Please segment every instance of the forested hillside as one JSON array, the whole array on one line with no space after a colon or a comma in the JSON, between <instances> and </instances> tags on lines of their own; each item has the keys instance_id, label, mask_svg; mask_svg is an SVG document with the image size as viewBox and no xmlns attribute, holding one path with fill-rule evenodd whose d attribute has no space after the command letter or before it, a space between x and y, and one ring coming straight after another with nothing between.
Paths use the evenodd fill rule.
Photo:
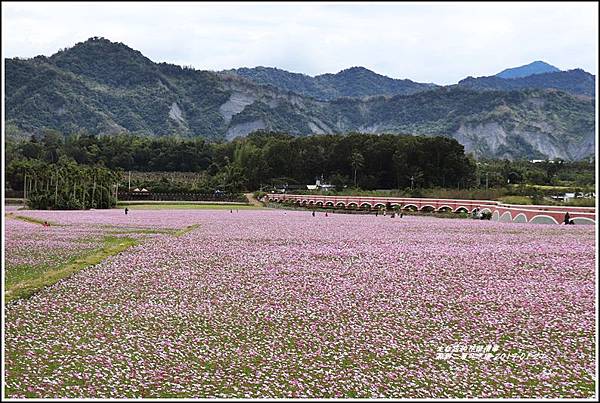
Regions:
<instances>
[{"instance_id":1,"label":"forested hillside","mask_svg":"<svg viewBox=\"0 0 600 403\"><path fill-rule=\"evenodd\" d=\"M265 67L257 67L255 68L243 68L225 71L226 74L233 74L247 78L259 84L268 85L284 90L321 100L332 100L343 97L361 98L380 95L392 96L397 95L408 95L436 88L435 84L418 83L407 79L394 79L381 75L362 67L354 67L343 70L335 74L324 74L313 77L307 75L289 72L281 69Z\"/></svg>"},{"instance_id":2,"label":"forested hillside","mask_svg":"<svg viewBox=\"0 0 600 403\"><path fill-rule=\"evenodd\" d=\"M537 88L535 89L551 89L563 91L575 95L580 95L590 97L594 97L595 93L595 77L579 68L574 70L534 74L523 77L511 78L507 79L496 76L474 78L470 77L460 81L457 85L472 89L481 90L499 90L506 91Z\"/></svg>"},{"instance_id":3,"label":"forested hillside","mask_svg":"<svg viewBox=\"0 0 600 403\"><path fill-rule=\"evenodd\" d=\"M7 137L22 138L41 134L48 128L66 135L75 133L107 135L122 133L157 136L171 135L212 140L230 140L257 130L278 131L298 136L355 132L443 136L455 138L477 157L504 158L547 158L580 159L594 154L594 100L588 97L572 95L565 91L521 88L498 88L489 80L463 80L458 86L440 87L419 84L421 91L404 95L376 95L360 99L352 95L378 94L386 91L385 83L403 86L403 81L380 76L365 69L355 68L333 75L323 75L344 97L325 101L308 97L270 85L262 85L239 75L196 70L163 63L157 64L125 45L100 38L92 38L69 49L64 49L49 57L40 56L29 60L9 59L5 60L6 80L6 115ZM590 74L580 71L536 75L519 79L491 78L504 81L535 80L555 74L559 82L567 75L578 75L588 81Z\"/></svg>"}]
</instances>

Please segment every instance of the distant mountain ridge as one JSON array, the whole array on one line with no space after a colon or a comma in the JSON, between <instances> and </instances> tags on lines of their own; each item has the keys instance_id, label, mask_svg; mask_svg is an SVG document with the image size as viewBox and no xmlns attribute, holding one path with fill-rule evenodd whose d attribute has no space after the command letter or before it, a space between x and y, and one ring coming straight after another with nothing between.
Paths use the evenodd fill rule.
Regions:
<instances>
[{"instance_id":1,"label":"distant mountain ridge","mask_svg":"<svg viewBox=\"0 0 600 403\"><path fill-rule=\"evenodd\" d=\"M459 81L458 85L476 90L492 90L509 91L525 89L550 89L562 91L577 95L591 97L595 97L595 76L580 69L573 70L545 73L534 74L523 77L506 79L495 76L474 78L469 77Z\"/></svg>"},{"instance_id":2,"label":"distant mountain ridge","mask_svg":"<svg viewBox=\"0 0 600 403\"><path fill-rule=\"evenodd\" d=\"M30 59L5 59L5 111L7 130L33 135L50 128L68 134L83 131L99 134L129 132L150 135L177 135L227 140L258 130L275 130L297 135L358 132L377 133L400 133L416 135L441 135L455 138L477 157L514 158L550 158L579 159L595 154L595 115L593 99L558 90L521 88L499 91L484 80L443 87L432 87L410 94L360 96L321 100L272 85L264 85L237 74L196 70L165 63L156 63L123 44L100 38L92 38L48 57L40 56ZM366 69L352 68L326 78L328 83L355 81L357 88L364 88L365 76L378 82L389 83ZM548 74L593 76L580 70L529 76L523 79L538 79ZM515 82L522 79L502 79L495 76L495 80ZM351 88L343 91L359 91Z\"/></svg>"},{"instance_id":3,"label":"distant mountain ridge","mask_svg":"<svg viewBox=\"0 0 600 403\"><path fill-rule=\"evenodd\" d=\"M387 96L402 95L408 95L438 87L434 84L419 83L406 79L395 79L378 74L363 67L352 67L341 71L335 74L324 74L313 77L304 74L294 73L275 68L258 66L254 68L242 68L222 71L226 74L234 74L251 80L259 84L273 86L282 90L289 91L320 100L332 100L343 97L362 98L383 95Z\"/></svg>"},{"instance_id":4,"label":"distant mountain ridge","mask_svg":"<svg viewBox=\"0 0 600 403\"><path fill-rule=\"evenodd\" d=\"M522 66L511 68L506 69L495 75L497 77L507 79L520 78L529 76L537 74L560 72L561 70L545 62L541 61L536 61Z\"/></svg>"},{"instance_id":5,"label":"distant mountain ridge","mask_svg":"<svg viewBox=\"0 0 600 403\"><path fill-rule=\"evenodd\" d=\"M262 85L267 85L280 90L292 92L319 100L331 101L341 97L364 98L375 96L409 95L442 87L432 83L420 83L405 79L394 79L378 74L363 67L352 67L333 74L325 74L312 77L307 75L270 67L256 67L234 69L222 71L221 74L240 76ZM527 65L504 70L495 76L479 77L468 77L455 84L475 90L497 90L506 91L526 89L553 89L590 97L595 96L595 76L580 69L562 71L544 62L537 61Z\"/></svg>"}]
</instances>

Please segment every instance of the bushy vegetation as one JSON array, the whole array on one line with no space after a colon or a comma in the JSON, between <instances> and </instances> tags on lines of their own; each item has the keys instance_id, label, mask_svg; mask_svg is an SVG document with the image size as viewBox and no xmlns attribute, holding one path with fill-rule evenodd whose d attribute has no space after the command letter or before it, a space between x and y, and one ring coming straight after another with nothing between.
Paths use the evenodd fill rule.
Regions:
<instances>
[{"instance_id":1,"label":"bushy vegetation","mask_svg":"<svg viewBox=\"0 0 600 403\"><path fill-rule=\"evenodd\" d=\"M11 185L24 190L24 196L28 207L34 209L58 209L63 210L97 208L112 208L116 203L116 186L119 180L119 173L100 166L82 165L62 156L57 163L50 163L39 160L15 160L7 168L6 176L11 178Z\"/></svg>"},{"instance_id":2,"label":"bushy vegetation","mask_svg":"<svg viewBox=\"0 0 600 403\"><path fill-rule=\"evenodd\" d=\"M477 182L488 187L497 187L506 185L510 188L515 188L515 194L529 194L536 191L543 193L547 191L554 192L560 191L567 192L593 191L595 183L595 159L577 161L547 160L539 162L533 162L525 160L510 161L506 160L480 160L477 164Z\"/></svg>"},{"instance_id":3,"label":"bushy vegetation","mask_svg":"<svg viewBox=\"0 0 600 403\"><path fill-rule=\"evenodd\" d=\"M206 195L211 201L216 193L224 200L243 200L242 192L287 187L295 192L310 192L305 185L314 183L317 178L335 185L334 194L498 200L518 204L552 204L551 196L567 192L594 192L595 166L594 161L547 161L536 163L523 160L475 160L465 155L462 146L454 140L444 137L352 134L346 135L318 135L307 137L295 137L284 133L258 132L231 142L209 142L205 140L131 135L100 136L81 134L64 137L61 133L48 130L40 138L33 136L27 141L6 138L6 182L9 190L24 190L24 175L34 166L59 163L64 166L103 167L121 172L111 184L118 184L120 191L143 187L155 193ZM32 203L53 208L85 208L93 206L89 192L69 188L50 205L48 196ZM572 200L578 205L589 205L592 201ZM65 196L82 193L80 201ZM112 203L96 201L97 207Z\"/></svg>"},{"instance_id":4,"label":"bushy vegetation","mask_svg":"<svg viewBox=\"0 0 600 403\"><path fill-rule=\"evenodd\" d=\"M217 190L232 193L269 187L278 184L295 184L304 185L314 183L316 178L323 176L341 189L346 186L364 189L448 187L468 187L474 183L475 162L465 156L463 147L455 140L443 137L426 137L354 134L346 135L318 135L307 137L296 137L281 133L256 132L245 138L226 143L210 143L200 139L187 140L170 137L143 137L123 134L116 136L73 135L66 138L54 131L48 131L41 139L33 137L28 141L10 144L7 148L7 165L12 168L7 172L7 183L14 189L21 189L22 185L14 175L16 164L23 160L39 160L52 163L64 157L80 164L102 165L114 169L148 172L159 171L196 173L192 177L182 180L165 179L165 175L148 177L143 181L138 181L134 186L150 186L152 191L170 192L187 191L210 192Z\"/></svg>"}]
</instances>

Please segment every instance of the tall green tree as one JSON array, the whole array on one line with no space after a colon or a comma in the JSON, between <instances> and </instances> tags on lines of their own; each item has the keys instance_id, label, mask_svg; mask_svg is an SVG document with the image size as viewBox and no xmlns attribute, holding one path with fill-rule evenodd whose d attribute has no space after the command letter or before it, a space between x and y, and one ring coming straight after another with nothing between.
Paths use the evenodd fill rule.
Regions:
<instances>
[{"instance_id":1,"label":"tall green tree","mask_svg":"<svg viewBox=\"0 0 600 403\"><path fill-rule=\"evenodd\" d=\"M357 174L358 170L364 166L365 161L364 157L360 152L354 151L351 155L351 165L353 170L354 176L354 186L357 187Z\"/></svg>"}]
</instances>

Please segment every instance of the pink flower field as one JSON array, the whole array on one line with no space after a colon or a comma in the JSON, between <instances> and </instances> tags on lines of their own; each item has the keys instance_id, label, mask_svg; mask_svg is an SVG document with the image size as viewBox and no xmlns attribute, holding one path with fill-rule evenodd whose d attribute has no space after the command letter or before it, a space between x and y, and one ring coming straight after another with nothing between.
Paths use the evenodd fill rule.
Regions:
<instances>
[{"instance_id":1,"label":"pink flower field","mask_svg":"<svg viewBox=\"0 0 600 403\"><path fill-rule=\"evenodd\" d=\"M457 397L594 397L595 381L595 236L593 227L501 223L475 220L330 214L276 210L221 211L199 210L134 210L126 217L121 210L77 212L17 211L22 215L63 224L49 237L32 236L47 228L13 219L6 220L6 262L13 267L43 264L46 254L34 252L27 258L27 250L63 250L117 229L175 229L197 224L197 228L180 236L164 233L140 237L140 244L6 307L5 328L5 392L8 397L290 397L430 398Z\"/></svg>"},{"instance_id":2,"label":"pink flower field","mask_svg":"<svg viewBox=\"0 0 600 403\"><path fill-rule=\"evenodd\" d=\"M6 257L4 266L7 279L16 280L29 272L42 270L48 267L62 263L83 252L100 246L102 233L101 229L94 226L85 225L73 226L53 225L45 227L39 224L16 219L9 215L5 217L6 223L5 242Z\"/></svg>"}]
</instances>

